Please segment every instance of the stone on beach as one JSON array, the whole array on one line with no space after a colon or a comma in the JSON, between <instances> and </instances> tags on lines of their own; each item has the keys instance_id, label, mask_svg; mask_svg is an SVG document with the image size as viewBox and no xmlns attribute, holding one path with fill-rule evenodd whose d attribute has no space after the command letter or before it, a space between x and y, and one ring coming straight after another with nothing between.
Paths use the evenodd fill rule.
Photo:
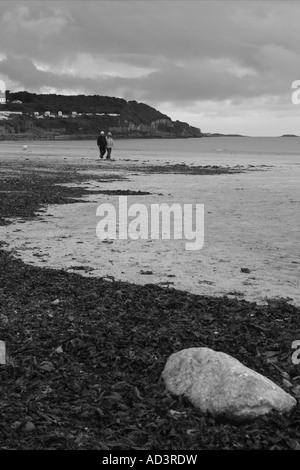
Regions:
<instances>
[{"instance_id":1,"label":"stone on beach","mask_svg":"<svg viewBox=\"0 0 300 470\"><path fill-rule=\"evenodd\" d=\"M250 421L256 418L267 414L274 410L280 413L289 413L296 404L296 400L273 382L267 378L247 367L231 356L222 352L217 352L205 347L185 349L171 355L168 360L162 373L167 388L173 395L185 395L190 402L204 413L209 413L216 417L220 417L234 421Z\"/></svg>"},{"instance_id":2,"label":"stone on beach","mask_svg":"<svg viewBox=\"0 0 300 470\"><path fill-rule=\"evenodd\" d=\"M6 346L4 341L0 340L0 364L6 364Z\"/></svg>"}]
</instances>

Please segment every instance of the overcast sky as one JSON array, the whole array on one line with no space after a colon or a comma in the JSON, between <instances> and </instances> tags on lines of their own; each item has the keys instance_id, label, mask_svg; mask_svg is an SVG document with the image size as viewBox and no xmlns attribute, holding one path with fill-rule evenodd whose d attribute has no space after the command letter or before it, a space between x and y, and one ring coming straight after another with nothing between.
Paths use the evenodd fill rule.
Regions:
<instances>
[{"instance_id":1,"label":"overcast sky","mask_svg":"<svg viewBox=\"0 0 300 470\"><path fill-rule=\"evenodd\" d=\"M233 1L171 0L49 1L10 1L0 1L0 77L11 91L25 90L36 93L95 94L120 97L146 103L166 114L173 120L185 121L205 132L238 133L246 135L280 135L286 133L300 134L300 106L292 103L292 82L300 79L300 1Z\"/></svg>"}]
</instances>

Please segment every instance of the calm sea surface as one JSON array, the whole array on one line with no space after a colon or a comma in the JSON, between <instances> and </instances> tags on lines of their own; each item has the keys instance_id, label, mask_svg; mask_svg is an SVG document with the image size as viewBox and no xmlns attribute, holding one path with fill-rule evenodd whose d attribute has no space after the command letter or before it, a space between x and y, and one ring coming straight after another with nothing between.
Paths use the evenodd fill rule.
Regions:
<instances>
[{"instance_id":1,"label":"calm sea surface","mask_svg":"<svg viewBox=\"0 0 300 470\"><path fill-rule=\"evenodd\" d=\"M147 154L151 151L160 153L162 157L168 157L171 155L175 158L193 158L197 155L203 157L203 154L213 154L217 153L226 154L230 154L234 156L242 155L240 154L261 156L266 155L293 155L300 156L300 138L268 137L212 137L208 138L172 139L139 139L117 140L117 148L131 151L137 154L145 150Z\"/></svg>"},{"instance_id":2,"label":"calm sea surface","mask_svg":"<svg viewBox=\"0 0 300 470\"><path fill-rule=\"evenodd\" d=\"M300 138L296 137L211 137L209 138L172 139L120 139L115 141L114 157L118 159L124 157L129 158L133 157L140 160L163 160L201 164L216 164L220 165L243 164L265 164L300 165ZM15 142L8 142L0 143L0 156L3 147L8 147L24 154L22 150L23 144L27 144L29 153L42 156L46 153L48 155L55 154L63 156L70 156L70 150L75 156L91 157L95 154L98 155L96 141L57 141Z\"/></svg>"}]
</instances>

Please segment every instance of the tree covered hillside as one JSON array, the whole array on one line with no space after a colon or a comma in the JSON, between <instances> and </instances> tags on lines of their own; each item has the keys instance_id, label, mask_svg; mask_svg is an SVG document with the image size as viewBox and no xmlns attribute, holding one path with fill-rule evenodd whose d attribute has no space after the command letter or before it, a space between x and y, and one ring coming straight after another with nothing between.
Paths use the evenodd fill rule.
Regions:
<instances>
[{"instance_id":1,"label":"tree covered hillside","mask_svg":"<svg viewBox=\"0 0 300 470\"><path fill-rule=\"evenodd\" d=\"M115 136L126 137L201 137L201 130L186 123L172 120L171 118L146 104L114 97L94 95L87 96L83 95L72 95L38 94L22 91L14 93L7 92L7 103L1 106L1 110L22 112L23 114L4 121L0 121L0 136L7 138L26 133L35 138L57 138L65 136L77 136L81 138L88 137L98 133L100 128L104 130L113 132ZM41 118L37 118L33 113L38 113ZM75 119L69 117L75 112ZM45 116L46 112L50 112L51 116Z\"/></svg>"}]
</instances>

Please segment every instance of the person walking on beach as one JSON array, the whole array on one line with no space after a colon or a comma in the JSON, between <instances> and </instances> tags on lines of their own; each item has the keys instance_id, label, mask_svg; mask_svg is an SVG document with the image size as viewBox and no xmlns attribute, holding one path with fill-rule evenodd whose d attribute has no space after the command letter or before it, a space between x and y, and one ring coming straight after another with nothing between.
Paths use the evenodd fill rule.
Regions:
<instances>
[{"instance_id":1,"label":"person walking on beach","mask_svg":"<svg viewBox=\"0 0 300 470\"><path fill-rule=\"evenodd\" d=\"M103 158L106 152L107 148L107 143L104 131L101 131L101 132L97 139L97 144L99 149L100 155L99 155L101 159Z\"/></svg>"},{"instance_id":2,"label":"person walking on beach","mask_svg":"<svg viewBox=\"0 0 300 470\"><path fill-rule=\"evenodd\" d=\"M114 141L113 141L111 132L108 132L106 139L106 144L107 154L106 159L109 160L111 159L111 152L113 147L114 149Z\"/></svg>"}]
</instances>

